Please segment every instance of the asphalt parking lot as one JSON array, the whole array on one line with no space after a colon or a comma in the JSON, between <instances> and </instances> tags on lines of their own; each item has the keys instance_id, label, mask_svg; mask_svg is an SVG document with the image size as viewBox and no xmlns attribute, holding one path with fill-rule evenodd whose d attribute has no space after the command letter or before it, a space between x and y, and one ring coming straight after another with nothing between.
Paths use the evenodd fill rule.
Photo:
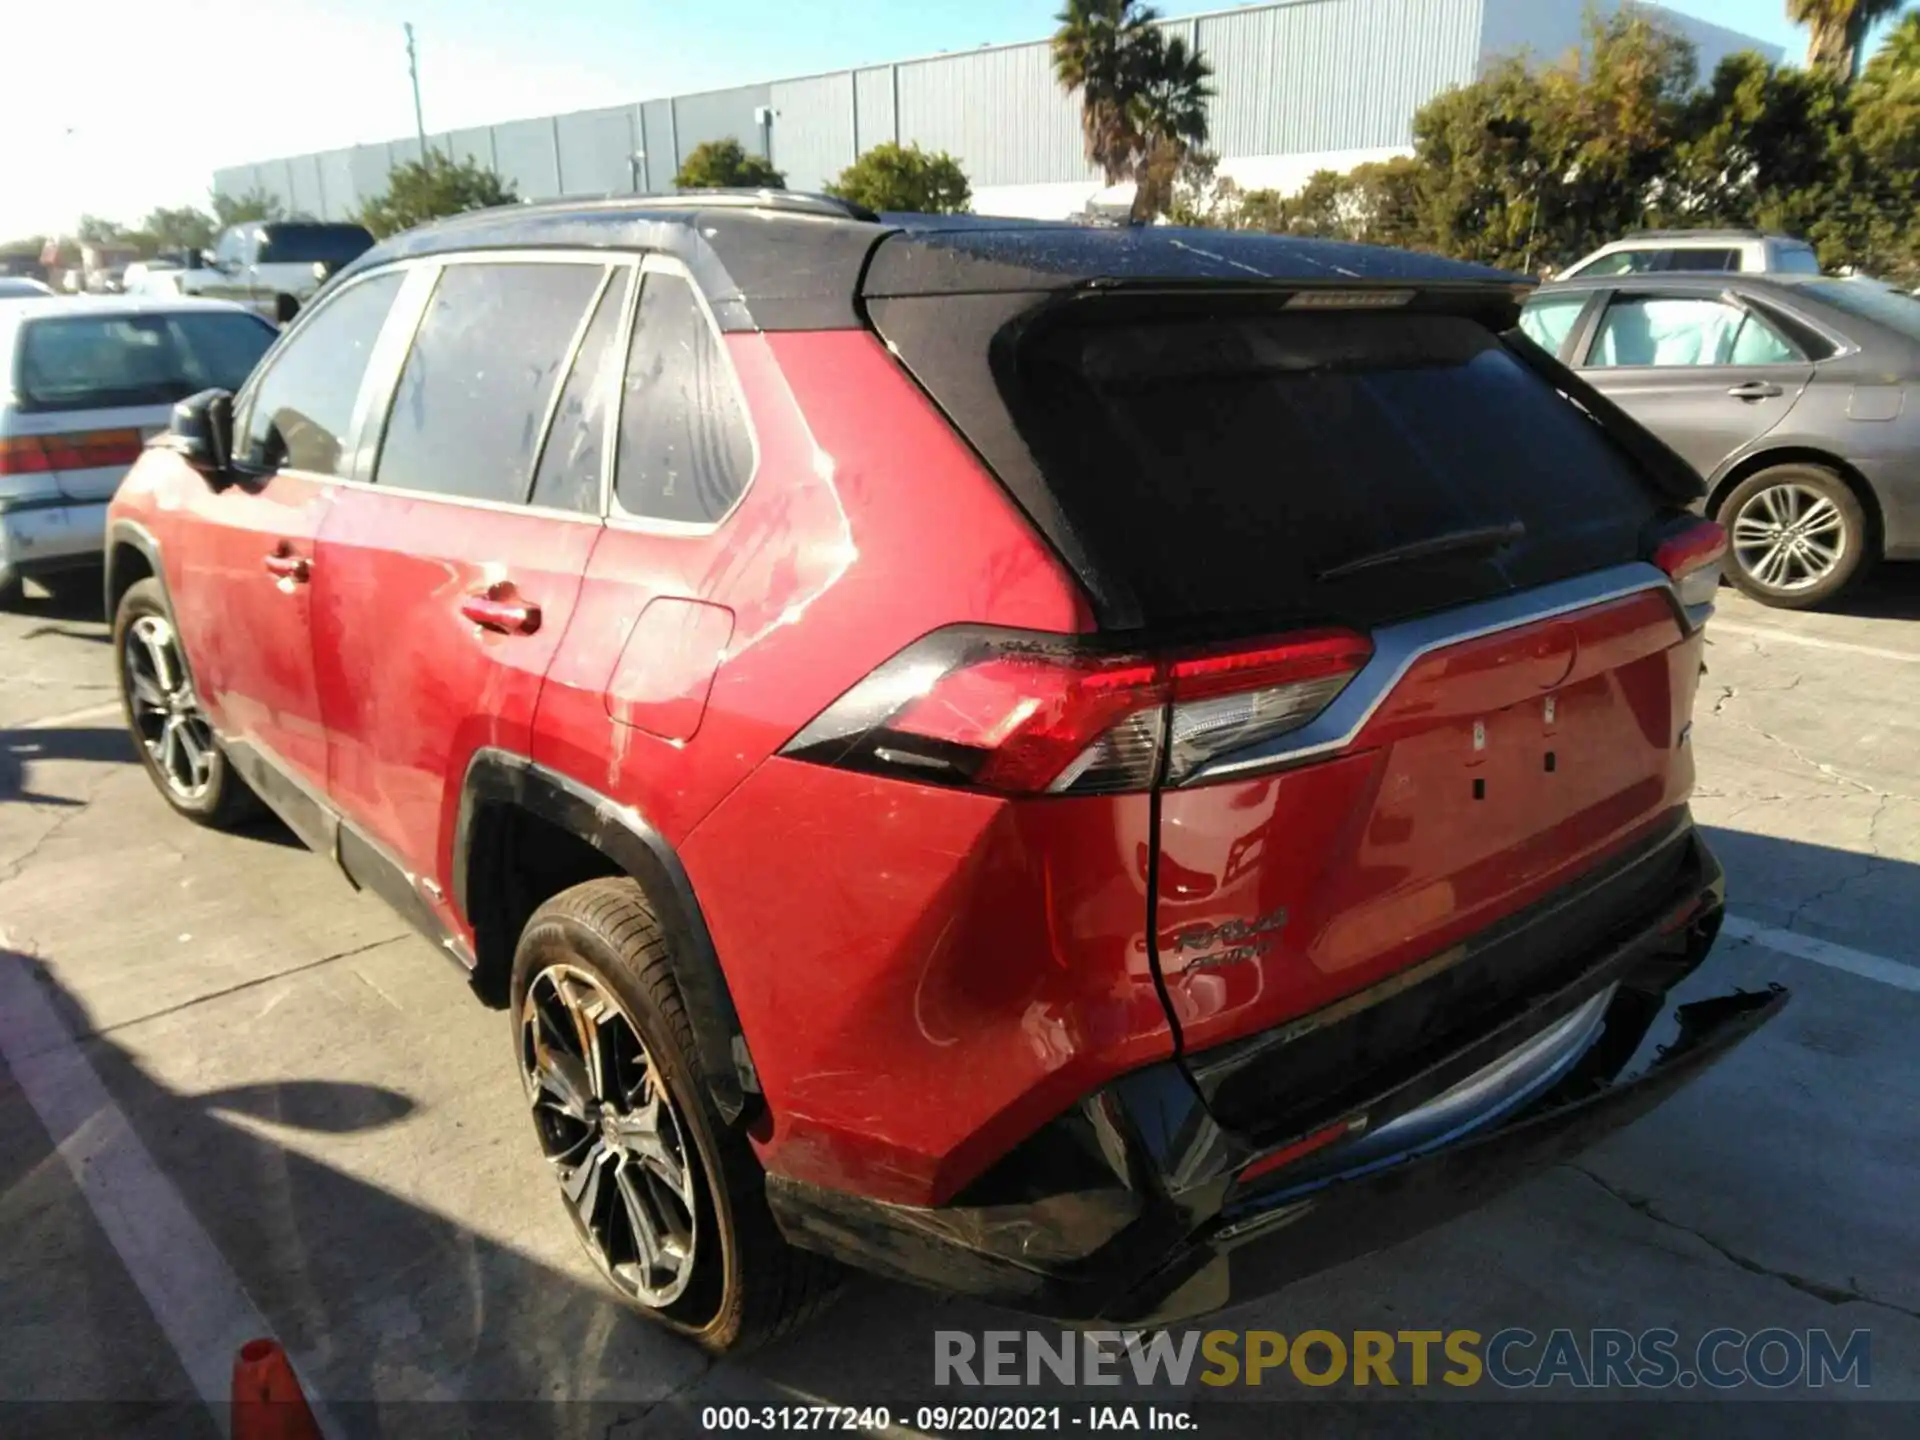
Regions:
<instances>
[{"instance_id":1,"label":"asphalt parking lot","mask_svg":"<svg viewBox=\"0 0 1920 1440\"><path fill-rule=\"evenodd\" d=\"M63 1429L81 1410L24 1411L9 1402L125 1402L86 1416L93 1433L207 1433L238 1341L269 1331L285 1342L336 1430L407 1434L449 1414L511 1416L513 1428L636 1435L692 1433L715 1402L885 1404L899 1422L933 1399L934 1330L1017 1329L1016 1317L862 1279L810 1330L748 1360L716 1365L620 1309L578 1253L527 1129L502 1016L475 1002L462 978L388 911L276 829L223 837L176 820L152 792L120 730L105 626L83 606L41 599L0 616L0 1411ZM1688 993L1785 983L1796 996L1783 1017L1671 1103L1587 1155L1426 1238L1325 1274L1219 1322L1283 1332L1672 1327L1690 1342L1712 1329L1870 1332L1871 1386L1667 1390L1654 1399L1696 1434L1799 1433L1793 1400L1841 1397L1819 1429L1911 1435L1920 1399L1920 604L1920 567L1889 571L1844 613L1783 615L1723 590L1695 731L1701 816L1727 867L1733 923ZM1201 1434L1275 1434L1274 1400L1445 1399L1448 1423L1478 1429L1518 1392L1290 1387L1238 1394L1204 1413ZM1436 1408L1287 1412L1287 1429L1313 1433L1435 1432ZM1525 1398L1572 1402L1529 1411L1531 1431L1563 1434L1591 1394L1560 1385ZM374 1412L366 1402L484 1402Z\"/></svg>"}]
</instances>

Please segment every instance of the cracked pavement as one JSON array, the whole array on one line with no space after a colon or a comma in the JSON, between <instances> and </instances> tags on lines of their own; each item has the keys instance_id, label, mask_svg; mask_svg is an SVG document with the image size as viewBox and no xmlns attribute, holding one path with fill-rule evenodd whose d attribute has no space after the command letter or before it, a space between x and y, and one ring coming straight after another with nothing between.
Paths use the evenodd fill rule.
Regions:
<instances>
[{"instance_id":1,"label":"cracked pavement","mask_svg":"<svg viewBox=\"0 0 1920 1440\"><path fill-rule=\"evenodd\" d=\"M770 1401L912 1406L958 1397L931 1389L934 1329L1018 1329L1017 1316L861 1279L809 1330L747 1361L715 1364L620 1310L578 1253L527 1131L503 1018L391 913L275 829L222 837L175 820L150 791L118 727L104 627L80 610L33 601L0 622L0 945L23 957L133 1131L349 1433L361 1402L593 1400L595 1406L525 1413L547 1433L693 1434L703 1404ZM1781 981L1796 993L1785 1015L1676 1099L1596 1149L1431 1235L1329 1272L1209 1323L1284 1331L1673 1326L1687 1340L1715 1327L1871 1330L1873 1398L1920 1397L1920 996L1768 948L1767 926L1920 967L1920 567L1906 567L1840 615L1770 613L1725 590L1697 710L1698 813L1728 869L1732 910L1762 930L1754 940L1723 941L1681 998ZM0 1399L191 1400L189 1377L10 1071L0 1075ZM1208 1434L1267 1436L1276 1420L1264 1405L1209 1410ZM1749 1407L1693 1408L1688 1434L1750 1434ZM1865 1404L1864 1432L1911 1433L1910 1410ZM1043 1388L991 1397L1036 1403L1088 1398ZM1407 1433L1425 1433L1429 1409L1400 1406ZM1293 1386L1267 1398L1328 1398Z\"/></svg>"}]
</instances>

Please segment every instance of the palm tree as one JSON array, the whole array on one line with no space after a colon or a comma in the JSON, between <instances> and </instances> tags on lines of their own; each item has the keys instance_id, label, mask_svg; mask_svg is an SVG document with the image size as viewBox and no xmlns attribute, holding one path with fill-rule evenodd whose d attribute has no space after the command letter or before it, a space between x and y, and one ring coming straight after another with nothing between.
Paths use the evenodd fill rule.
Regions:
<instances>
[{"instance_id":1,"label":"palm tree","mask_svg":"<svg viewBox=\"0 0 1920 1440\"><path fill-rule=\"evenodd\" d=\"M1156 29L1153 44L1142 46L1140 88L1134 108L1142 152L1136 167L1137 186L1131 217L1138 224L1170 208L1174 183L1189 156L1204 149L1209 136L1208 106L1215 93L1209 83L1213 74L1210 64L1180 38L1166 38Z\"/></svg>"},{"instance_id":2,"label":"palm tree","mask_svg":"<svg viewBox=\"0 0 1920 1440\"><path fill-rule=\"evenodd\" d=\"M1102 170L1108 185L1116 185L1130 176L1141 139L1135 127L1135 103L1139 90L1141 50L1160 37L1153 25L1157 12L1133 0L1066 0L1051 45L1056 80L1067 93L1080 92L1083 139L1087 160Z\"/></svg>"},{"instance_id":3,"label":"palm tree","mask_svg":"<svg viewBox=\"0 0 1920 1440\"><path fill-rule=\"evenodd\" d=\"M1131 179L1137 184L1131 219L1139 223L1168 208L1174 178L1189 154L1204 146L1208 133L1207 106L1212 97L1210 65L1182 39L1169 39L1156 23L1157 12L1136 0L1067 0L1051 45L1056 79L1068 93L1080 92L1083 138L1088 161L1101 169L1109 186Z\"/></svg>"},{"instance_id":4,"label":"palm tree","mask_svg":"<svg viewBox=\"0 0 1920 1440\"><path fill-rule=\"evenodd\" d=\"M1830 74L1845 84L1856 76L1863 42L1876 23L1898 11L1906 0L1787 0L1787 14L1794 23L1807 26L1810 32L1807 56L1808 68Z\"/></svg>"}]
</instances>

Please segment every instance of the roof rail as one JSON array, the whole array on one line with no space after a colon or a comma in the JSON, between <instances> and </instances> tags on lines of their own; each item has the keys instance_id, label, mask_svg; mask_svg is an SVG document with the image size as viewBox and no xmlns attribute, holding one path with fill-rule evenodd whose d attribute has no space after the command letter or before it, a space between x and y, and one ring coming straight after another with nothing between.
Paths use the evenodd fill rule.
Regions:
<instances>
[{"instance_id":1,"label":"roof rail","mask_svg":"<svg viewBox=\"0 0 1920 1440\"><path fill-rule=\"evenodd\" d=\"M612 209L679 211L716 208L775 210L788 213L828 216L872 223L880 219L876 213L844 199L826 194L766 188L716 188L683 190L675 193L650 195L593 194L533 202L534 207L544 209L577 209L589 206Z\"/></svg>"},{"instance_id":2,"label":"roof rail","mask_svg":"<svg viewBox=\"0 0 1920 1440\"><path fill-rule=\"evenodd\" d=\"M1797 237L1781 232L1764 230L1752 227L1718 226L1717 227L1648 229L1630 232L1621 238L1625 240L1715 239L1721 238L1770 239L1797 240Z\"/></svg>"}]
</instances>

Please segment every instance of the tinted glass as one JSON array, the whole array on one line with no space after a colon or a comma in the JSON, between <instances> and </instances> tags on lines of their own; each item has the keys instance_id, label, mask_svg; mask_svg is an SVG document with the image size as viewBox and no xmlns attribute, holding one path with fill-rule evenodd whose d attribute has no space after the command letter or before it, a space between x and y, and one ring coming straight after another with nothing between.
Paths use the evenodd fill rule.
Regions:
<instances>
[{"instance_id":1,"label":"tinted glass","mask_svg":"<svg viewBox=\"0 0 1920 1440\"><path fill-rule=\"evenodd\" d=\"M243 432L242 460L259 469L291 468L323 475L342 475L342 453L372 348L401 285L401 275L392 272L349 286L313 310L264 374L253 393Z\"/></svg>"},{"instance_id":2,"label":"tinted glass","mask_svg":"<svg viewBox=\"0 0 1920 1440\"><path fill-rule=\"evenodd\" d=\"M1740 268L1740 252L1734 249L1709 249L1681 248L1666 252L1668 258L1664 268L1670 271L1699 272L1737 272Z\"/></svg>"},{"instance_id":3,"label":"tinted glass","mask_svg":"<svg viewBox=\"0 0 1920 1440\"><path fill-rule=\"evenodd\" d=\"M30 408L45 410L168 404L209 387L237 391L276 336L271 327L247 314L207 312L171 314L72 316L35 320L23 326L15 388Z\"/></svg>"},{"instance_id":4,"label":"tinted glass","mask_svg":"<svg viewBox=\"0 0 1920 1440\"><path fill-rule=\"evenodd\" d=\"M54 293L49 287L33 279L24 277L0 276L0 298L13 298L44 297Z\"/></svg>"},{"instance_id":5,"label":"tinted glass","mask_svg":"<svg viewBox=\"0 0 1920 1440\"><path fill-rule=\"evenodd\" d=\"M442 272L414 340L395 394L375 472L376 483L409 490L504 502L525 502L543 422L574 336L605 271L595 264L451 264Z\"/></svg>"},{"instance_id":6,"label":"tinted glass","mask_svg":"<svg viewBox=\"0 0 1920 1440\"><path fill-rule=\"evenodd\" d=\"M1521 330L1537 344L1557 356L1588 301L1586 294L1544 297L1537 296L1527 302L1520 321Z\"/></svg>"},{"instance_id":7,"label":"tinted glass","mask_svg":"<svg viewBox=\"0 0 1920 1440\"><path fill-rule=\"evenodd\" d=\"M618 334L632 272L624 267L614 273L584 337L552 421L535 477L532 504L593 514L599 511L602 462L607 425L617 392L619 364Z\"/></svg>"},{"instance_id":8,"label":"tinted glass","mask_svg":"<svg viewBox=\"0 0 1920 1440\"><path fill-rule=\"evenodd\" d=\"M278 224L265 231L258 258L261 263L307 263L319 261L338 267L357 257L373 244L372 234L357 225L322 225Z\"/></svg>"},{"instance_id":9,"label":"tinted glass","mask_svg":"<svg viewBox=\"0 0 1920 1440\"><path fill-rule=\"evenodd\" d=\"M1803 286L1799 292L1814 297L1848 313L1872 320L1920 342L1920 299L1875 281L1863 280L1823 280Z\"/></svg>"},{"instance_id":10,"label":"tinted glass","mask_svg":"<svg viewBox=\"0 0 1920 1440\"><path fill-rule=\"evenodd\" d=\"M1716 299L1683 296L1663 297L1640 296L1618 299L1609 306L1586 364L1597 367L1636 366L1678 368L1765 362L1756 357L1772 354L1777 362L1795 358L1792 348L1772 330L1738 306ZM1754 333L1743 342L1742 331L1750 327Z\"/></svg>"},{"instance_id":11,"label":"tinted glass","mask_svg":"<svg viewBox=\"0 0 1920 1440\"><path fill-rule=\"evenodd\" d=\"M1817 254L1810 245L1789 245L1779 247L1775 252L1774 267L1777 271L1785 273L1817 275L1822 272Z\"/></svg>"},{"instance_id":12,"label":"tinted glass","mask_svg":"<svg viewBox=\"0 0 1920 1440\"><path fill-rule=\"evenodd\" d=\"M1053 493L1090 550L1129 584L1150 619L1260 614L1285 622L1377 623L1633 559L1654 502L1638 475L1593 422L1509 354L1494 335L1470 319L1445 316L1219 314L1108 324L1073 316L1027 340L1015 362L995 369ZM1525 530L1515 543L1329 574L1392 548L1517 521Z\"/></svg>"},{"instance_id":13,"label":"tinted glass","mask_svg":"<svg viewBox=\"0 0 1920 1440\"><path fill-rule=\"evenodd\" d=\"M1600 277L1632 273L1641 273L1651 269L1659 252L1642 250L1615 252L1579 269L1573 273L1583 277Z\"/></svg>"},{"instance_id":14,"label":"tinted glass","mask_svg":"<svg viewBox=\"0 0 1920 1440\"><path fill-rule=\"evenodd\" d=\"M722 343L686 281L676 276L655 274L645 277L625 379L615 489L622 509L636 516L692 523L710 523L722 518L743 491L753 468L753 448L744 407L722 349Z\"/></svg>"}]
</instances>

